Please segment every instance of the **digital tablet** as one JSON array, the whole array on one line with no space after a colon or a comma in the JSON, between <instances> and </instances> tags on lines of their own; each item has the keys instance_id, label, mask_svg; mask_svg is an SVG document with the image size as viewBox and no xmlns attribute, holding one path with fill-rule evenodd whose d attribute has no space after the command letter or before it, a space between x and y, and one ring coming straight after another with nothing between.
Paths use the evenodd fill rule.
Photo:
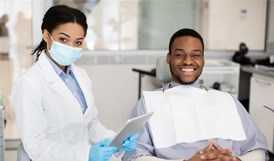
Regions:
<instances>
[{"instance_id":1,"label":"digital tablet","mask_svg":"<svg viewBox=\"0 0 274 161\"><path fill-rule=\"evenodd\" d=\"M138 116L134 118L128 120L120 130L114 137L110 144L115 146L119 149L120 149L124 140L128 137L132 135L137 133L144 125L153 114L153 112L151 112L140 116Z\"/></svg>"}]
</instances>

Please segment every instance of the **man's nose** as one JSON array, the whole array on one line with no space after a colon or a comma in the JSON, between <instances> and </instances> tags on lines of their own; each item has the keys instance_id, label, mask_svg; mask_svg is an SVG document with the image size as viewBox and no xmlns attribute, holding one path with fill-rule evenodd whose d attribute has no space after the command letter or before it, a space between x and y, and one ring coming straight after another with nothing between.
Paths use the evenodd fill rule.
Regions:
<instances>
[{"instance_id":1,"label":"man's nose","mask_svg":"<svg viewBox=\"0 0 274 161\"><path fill-rule=\"evenodd\" d=\"M193 62L192 59L191 55L188 54L184 57L186 58L182 61L186 64L191 64Z\"/></svg>"}]
</instances>

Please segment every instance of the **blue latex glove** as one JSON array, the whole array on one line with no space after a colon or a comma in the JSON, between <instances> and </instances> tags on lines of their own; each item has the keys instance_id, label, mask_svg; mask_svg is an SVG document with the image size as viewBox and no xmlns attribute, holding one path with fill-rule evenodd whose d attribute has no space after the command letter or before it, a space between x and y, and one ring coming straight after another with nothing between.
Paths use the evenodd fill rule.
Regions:
<instances>
[{"instance_id":1,"label":"blue latex glove","mask_svg":"<svg viewBox=\"0 0 274 161\"><path fill-rule=\"evenodd\" d=\"M114 152L115 153L117 151L117 147L113 146L107 146L110 144L111 140L110 139L106 139L100 142L95 143L90 149L89 154L89 161L108 161Z\"/></svg>"},{"instance_id":2,"label":"blue latex glove","mask_svg":"<svg viewBox=\"0 0 274 161\"><path fill-rule=\"evenodd\" d=\"M130 151L131 151L135 150L136 146L136 143L138 135L136 134L130 136L122 143L122 147L121 150Z\"/></svg>"}]
</instances>

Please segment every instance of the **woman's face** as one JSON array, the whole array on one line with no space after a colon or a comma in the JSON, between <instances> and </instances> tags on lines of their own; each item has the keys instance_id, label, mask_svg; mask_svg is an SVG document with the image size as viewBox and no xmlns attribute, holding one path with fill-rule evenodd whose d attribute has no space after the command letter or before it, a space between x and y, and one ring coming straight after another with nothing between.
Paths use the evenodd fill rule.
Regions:
<instances>
[{"instance_id":1,"label":"woman's face","mask_svg":"<svg viewBox=\"0 0 274 161\"><path fill-rule=\"evenodd\" d=\"M52 44L52 39L55 41L62 43L62 44L77 48L82 48L85 35L85 34L84 30L82 26L76 23L67 23L57 26L53 31L52 29L52 33L50 33L46 30L44 30L43 37L45 41L47 44L47 50L49 50Z\"/></svg>"}]
</instances>

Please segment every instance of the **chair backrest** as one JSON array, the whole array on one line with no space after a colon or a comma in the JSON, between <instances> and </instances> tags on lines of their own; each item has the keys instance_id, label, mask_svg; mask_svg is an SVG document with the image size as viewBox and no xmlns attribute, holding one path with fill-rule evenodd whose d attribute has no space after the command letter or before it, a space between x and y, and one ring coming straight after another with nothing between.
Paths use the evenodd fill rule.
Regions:
<instances>
[{"instance_id":1,"label":"chair backrest","mask_svg":"<svg viewBox=\"0 0 274 161\"><path fill-rule=\"evenodd\" d=\"M17 161L31 161L31 160L28 156L24 149L22 142L20 142L18 146L17 155Z\"/></svg>"},{"instance_id":2,"label":"chair backrest","mask_svg":"<svg viewBox=\"0 0 274 161\"><path fill-rule=\"evenodd\" d=\"M172 77L171 74L169 66L170 65L166 63L166 56L161 56L157 58L156 63L156 78L162 82L162 83L166 83L170 82Z\"/></svg>"}]
</instances>

